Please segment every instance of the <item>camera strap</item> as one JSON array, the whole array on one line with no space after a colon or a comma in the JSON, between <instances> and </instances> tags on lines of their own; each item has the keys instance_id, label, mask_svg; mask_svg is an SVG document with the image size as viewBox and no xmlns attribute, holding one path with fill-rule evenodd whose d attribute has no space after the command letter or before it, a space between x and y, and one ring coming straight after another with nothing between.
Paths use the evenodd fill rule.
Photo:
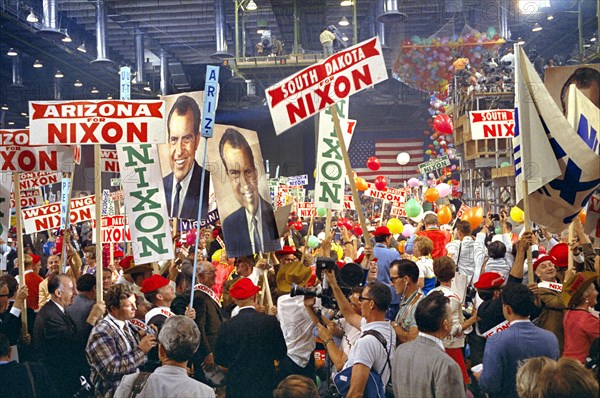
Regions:
<instances>
[{"instance_id":1,"label":"camera strap","mask_svg":"<svg viewBox=\"0 0 600 398\"><path fill-rule=\"evenodd\" d=\"M374 336L383 346L387 356L386 359L386 363L385 362L383 369L382 367L381 376L385 370L385 366L387 365L389 368L391 373L390 354L390 350L388 350L386 341L382 334L378 331L373 329L368 330L364 331L361 337L368 335Z\"/></svg>"}]
</instances>

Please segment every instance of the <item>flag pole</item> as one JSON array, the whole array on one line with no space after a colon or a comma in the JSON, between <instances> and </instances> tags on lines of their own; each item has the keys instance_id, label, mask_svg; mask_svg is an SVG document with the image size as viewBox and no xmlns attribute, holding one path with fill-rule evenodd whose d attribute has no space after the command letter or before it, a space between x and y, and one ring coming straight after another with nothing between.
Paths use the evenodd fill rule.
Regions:
<instances>
[{"instance_id":1,"label":"flag pole","mask_svg":"<svg viewBox=\"0 0 600 398\"><path fill-rule=\"evenodd\" d=\"M22 210L21 209L20 180L20 174L14 171L13 176L15 196L15 209L17 240L17 250L18 256L17 258L19 274L19 286L26 286L24 272L25 274L24 265L24 252L23 237L21 217ZM24 339L28 334L28 321L27 317L28 311L27 303L25 301L21 317L21 325L22 323L21 335Z\"/></svg>"},{"instance_id":2,"label":"flag pole","mask_svg":"<svg viewBox=\"0 0 600 398\"><path fill-rule=\"evenodd\" d=\"M356 184L353 177L352 168L346 146L344 143L343 134L341 128L336 106L332 105L329 109L333 119L335 130L339 143L339 147L342 153L351 190L353 199L360 223L365 235L365 248L371 248L371 242L368 236L368 232Z\"/></svg>"}]
</instances>

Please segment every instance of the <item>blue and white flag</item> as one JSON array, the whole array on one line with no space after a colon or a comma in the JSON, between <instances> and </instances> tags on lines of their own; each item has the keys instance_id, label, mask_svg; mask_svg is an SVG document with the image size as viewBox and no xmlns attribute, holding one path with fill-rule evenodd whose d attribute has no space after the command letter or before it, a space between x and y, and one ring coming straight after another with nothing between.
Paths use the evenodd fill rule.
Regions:
<instances>
[{"instance_id":1,"label":"blue and white flag","mask_svg":"<svg viewBox=\"0 0 600 398\"><path fill-rule=\"evenodd\" d=\"M530 219L554 232L559 232L566 228L586 204L600 182L600 158L592 145L598 146L597 139L588 138L597 133L587 130L584 140L577 132L580 126L571 126L552 98L521 47L517 45L515 49L516 61L515 75L516 91L515 106L516 118L515 136L513 140L515 167L517 202L521 202L523 198L522 182L524 178L528 180L529 212ZM585 117L573 117L574 120L591 120ZM580 116L587 111L578 110Z\"/></svg>"}]
</instances>

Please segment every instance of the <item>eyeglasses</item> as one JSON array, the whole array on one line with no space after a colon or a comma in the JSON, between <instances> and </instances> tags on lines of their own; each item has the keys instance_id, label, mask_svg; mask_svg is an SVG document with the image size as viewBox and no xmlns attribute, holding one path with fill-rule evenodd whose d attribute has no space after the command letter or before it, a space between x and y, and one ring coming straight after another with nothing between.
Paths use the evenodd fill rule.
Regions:
<instances>
[{"instance_id":1,"label":"eyeglasses","mask_svg":"<svg viewBox=\"0 0 600 398\"><path fill-rule=\"evenodd\" d=\"M359 295L358 300L362 302L363 301L374 301L373 299L366 297L360 296Z\"/></svg>"},{"instance_id":2,"label":"eyeglasses","mask_svg":"<svg viewBox=\"0 0 600 398\"><path fill-rule=\"evenodd\" d=\"M8 297L11 295L9 294L0 294L0 298L4 297Z\"/></svg>"},{"instance_id":3,"label":"eyeglasses","mask_svg":"<svg viewBox=\"0 0 600 398\"><path fill-rule=\"evenodd\" d=\"M393 284L396 280L403 278L402 277L398 276L393 277L391 276L390 276L390 279Z\"/></svg>"}]
</instances>

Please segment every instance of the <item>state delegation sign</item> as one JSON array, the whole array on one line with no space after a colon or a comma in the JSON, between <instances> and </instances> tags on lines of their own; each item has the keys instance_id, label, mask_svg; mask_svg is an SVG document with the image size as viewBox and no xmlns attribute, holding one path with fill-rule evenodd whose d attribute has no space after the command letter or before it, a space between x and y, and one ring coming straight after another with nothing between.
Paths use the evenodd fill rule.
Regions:
<instances>
[{"instance_id":1,"label":"state delegation sign","mask_svg":"<svg viewBox=\"0 0 600 398\"><path fill-rule=\"evenodd\" d=\"M375 37L339 52L322 61L303 70L266 89L266 95L268 104L275 128L276 133L280 134L304 120L328 108L340 100L387 79L387 72L379 39Z\"/></svg>"},{"instance_id":2,"label":"state delegation sign","mask_svg":"<svg viewBox=\"0 0 600 398\"><path fill-rule=\"evenodd\" d=\"M23 210L23 223L26 233L30 234L46 230L59 228L61 223L61 203L56 202L46 205ZM95 200L94 195L71 199L70 204L70 211L69 220L72 225L84 221L89 221L93 219Z\"/></svg>"},{"instance_id":3,"label":"state delegation sign","mask_svg":"<svg viewBox=\"0 0 600 398\"><path fill-rule=\"evenodd\" d=\"M469 112L470 116L471 135L473 140L478 140L496 138L514 138L514 128L515 124L514 117L514 109L496 109L498 110L476 111Z\"/></svg>"},{"instance_id":4,"label":"state delegation sign","mask_svg":"<svg viewBox=\"0 0 600 398\"><path fill-rule=\"evenodd\" d=\"M102 101L51 101L29 102L31 143L39 145L68 144L116 144L139 143L166 143L165 106L163 100L104 100Z\"/></svg>"},{"instance_id":5,"label":"state delegation sign","mask_svg":"<svg viewBox=\"0 0 600 398\"><path fill-rule=\"evenodd\" d=\"M0 146L2 149L0 152L0 171L5 172L59 171L69 172L73 163L73 154L71 148L67 146L30 146L30 130L24 129L22 130L0 130Z\"/></svg>"}]
</instances>

